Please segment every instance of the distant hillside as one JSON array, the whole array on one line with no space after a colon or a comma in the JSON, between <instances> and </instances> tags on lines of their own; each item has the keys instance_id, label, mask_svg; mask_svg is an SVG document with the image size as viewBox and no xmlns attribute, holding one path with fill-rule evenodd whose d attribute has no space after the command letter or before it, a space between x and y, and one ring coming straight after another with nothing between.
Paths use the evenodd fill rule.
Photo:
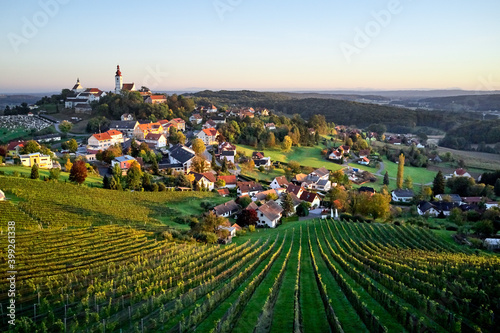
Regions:
<instances>
[{"instance_id":1,"label":"distant hillside","mask_svg":"<svg viewBox=\"0 0 500 333\"><path fill-rule=\"evenodd\" d=\"M389 98L377 95L370 95L348 94L339 94L321 93L309 92L311 93L281 92L282 95L296 99L316 98L321 99L334 99L341 100L354 101L364 99L383 102L384 101L390 101Z\"/></svg>"},{"instance_id":2,"label":"distant hillside","mask_svg":"<svg viewBox=\"0 0 500 333\"><path fill-rule=\"evenodd\" d=\"M314 114L323 114L327 121L339 124L352 125L364 127L374 123L384 123L390 131L403 132L417 126L435 127L446 131L469 119L464 115L459 115L447 112L404 109L390 106L385 106L332 99L314 98L306 98L302 99L292 98L290 94L248 91L203 91L192 95L198 99L209 100L218 105L264 107L288 114L300 114L303 118L308 119Z\"/></svg>"},{"instance_id":3,"label":"distant hillside","mask_svg":"<svg viewBox=\"0 0 500 333\"><path fill-rule=\"evenodd\" d=\"M39 100L39 97L34 95L23 95L19 94L21 95L0 95L0 105L1 109L3 109L8 105L19 105L24 102L28 104L33 104Z\"/></svg>"},{"instance_id":4,"label":"distant hillside","mask_svg":"<svg viewBox=\"0 0 500 333\"><path fill-rule=\"evenodd\" d=\"M431 108L453 111L481 111L500 110L500 94L493 94L491 95L470 95L460 96L444 97L423 99L418 102L425 103Z\"/></svg>"}]
</instances>

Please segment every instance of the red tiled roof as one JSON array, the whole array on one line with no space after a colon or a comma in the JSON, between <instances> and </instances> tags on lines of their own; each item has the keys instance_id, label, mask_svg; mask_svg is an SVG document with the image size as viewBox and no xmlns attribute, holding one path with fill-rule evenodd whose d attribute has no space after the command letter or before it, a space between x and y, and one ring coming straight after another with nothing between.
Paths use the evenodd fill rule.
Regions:
<instances>
[{"instance_id":1,"label":"red tiled roof","mask_svg":"<svg viewBox=\"0 0 500 333\"><path fill-rule=\"evenodd\" d=\"M460 168L456 170L455 173L460 176L464 175L467 171L462 168Z\"/></svg>"},{"instance_id":2,"label":"red tiled roof","mask_svg":"<svg viewBox=\"0 0 500 333\"><path fill-rule=\"evenodd\" d=\"M225 181L226 185L231 184L237 184L237 179L235 175L229 175L225 176L218 176L218 179L221 179Z\"/></svg>"},{"instance_id":3,"label":"red tiled roof","mask_svg":"<svg viewBox=\"0 0 500 333\"><path fill-rule=\"evenodd\" d=\"M122 132L115 130L109 130L105 133L107 133L111 136L118 135L122 135Z\"/></svg>"},{"instance_id":4,"label":"red tiled roof","mask_svg":"<svg viewBox=\"0 0 500 333\"><path fill-rule=\"evenodd\" d=\"M166 97L163 95L152 95L150 96L152 100L166 100Z\"/></svg>"},{"instance_id":5,"label":"red tiled roof","mask_svg":"<svg viewBox=\"0 0 500 333\"><path fill-rule=\"evenodd\" d=\"M99 141L107 140L111 140L111 136L106 132L104 133L93 134L94 139L95 138Z\"/></svg>"},{"instance_id":6,"label":"red tiled roof","mask_svg":"<svg viewBox=\"0 0 500 333\"><path fill-rule=\"evenodd\" d=\"M300 199L311 203L312 203L317 196L317 195L318 194L306 191L305 191L301 194Z\"/></svg>"},{"instance_id":7,"label":"red tiled roof","mask_svg":"<svg viewBox=\"0 0 500 333\"><path fill-rule=\"evenodd\" d=\"M203 129L203 131L206 135L211 136L216 136L217 134L217 130L214 128L209 128L207 129Z\"/></svg>"},{"instance_id":8,"label":"red tiled roof","mask_svg":"<svg viewBox=\"0 0 500 333\"><path fill-rule=\"evenodd\" d=\"M7 149L8 151L13 150L19 145L20 147L24 147L24 145L25 141L13 141L9 143Z\"/></svg>"},{"instance_id":9,"label":"red tiled roof","mask_svg":"<svg viewBox=\"0 0 500 333\"><path fill-rule=\"evenodd\" d=\"M229 191L227 188L222 188L224 189L219 189L216 191L220 194L218 195L229 195L230 192Z\"/></svg>"}]
</instances>

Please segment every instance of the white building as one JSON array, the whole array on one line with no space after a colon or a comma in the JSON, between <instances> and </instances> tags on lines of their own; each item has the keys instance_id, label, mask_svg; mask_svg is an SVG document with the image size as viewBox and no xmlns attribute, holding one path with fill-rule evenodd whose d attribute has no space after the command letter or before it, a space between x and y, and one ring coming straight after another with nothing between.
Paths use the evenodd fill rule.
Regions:
<instances>
[{"instance_id":1,"label":"white building","mask_svg":"<svg viewBox=\"0 0 500 333\"><path fill-rule=\"evenodd\" d=\"M257 213L259 221L258 220L257 225L262 227L267 226L271 228L275 228L281 219L283 210L282 207L273 201L269 201L261 206L257 209Z\"/></svg>"}]
</instances>

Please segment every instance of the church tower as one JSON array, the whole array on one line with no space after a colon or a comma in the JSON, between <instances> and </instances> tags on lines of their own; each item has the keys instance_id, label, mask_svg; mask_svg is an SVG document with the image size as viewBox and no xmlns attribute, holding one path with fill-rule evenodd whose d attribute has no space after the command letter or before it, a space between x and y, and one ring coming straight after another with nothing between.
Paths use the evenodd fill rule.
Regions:
<instances>
[{"instance_id":1,"label":"church tower","mask_svg":"<svg viewBox=\"0 0 500 333\"><path fill-rule=\"evenodd\" d=\"M116 94L120 94L122 89L123 83L121 72L118 64L115 78L115 92Z\"/></svg>"}]
</instances>

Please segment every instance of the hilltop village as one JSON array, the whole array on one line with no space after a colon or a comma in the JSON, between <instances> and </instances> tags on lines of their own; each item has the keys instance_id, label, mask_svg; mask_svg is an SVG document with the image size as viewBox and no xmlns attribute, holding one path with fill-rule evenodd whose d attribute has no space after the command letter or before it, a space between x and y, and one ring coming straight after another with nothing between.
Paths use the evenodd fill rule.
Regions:
<instances>
[{"instance_id":1,"label":"hilltop village","mask_svg":"<svg viewBox=\"0 0 500 333\"><path fill-rule=\"evenodd\" d=\"M497 216L489 210L498 206L496 199L500 186L494 182L481 183L480 174L470 174L462 164L444 174L437 166L442 162L453 166L450 154L439 155L424 135L388 133L383 125L375 124L364 130L326 122L323 116L315 115L306 121L299 116L288 117L265 108L250 106L217 106L207 100L197 100L176 95L156 94L146 87L137 88L135 83L123 83L122 71L117 65L113 91L106 92L98 88L85 88L79 78L71 89L64 89L58 98L68 112L89 118L87 125L88 136L71 134L71 127L82 119L77 116L61 122L43 111L48 98L31 107L27 115L9 115L10 122L23 121L38 129L55 126L57 133L35 137L31 140L11 140L2 150L5 164L50 170L49 179L59 178L60 171L70 174L75 165L83 164L82 172L102 179L101 187L111 190L146 191L212 191L225 200L221 203L204 203L205 217L195 218L198 222L213 214L225 231L214 230L219 240L227 242L240 231L249 226L275 228L287 220L323 217L373 221L392 221L403 218L417 224L423 224L456 230L473 216ZM201 239L207 240L207 233L193 233ZM71 180L84 183L86 178L74 176ZM429 172L431 166L440 172Z\"/></svg>"}]
</instances>

